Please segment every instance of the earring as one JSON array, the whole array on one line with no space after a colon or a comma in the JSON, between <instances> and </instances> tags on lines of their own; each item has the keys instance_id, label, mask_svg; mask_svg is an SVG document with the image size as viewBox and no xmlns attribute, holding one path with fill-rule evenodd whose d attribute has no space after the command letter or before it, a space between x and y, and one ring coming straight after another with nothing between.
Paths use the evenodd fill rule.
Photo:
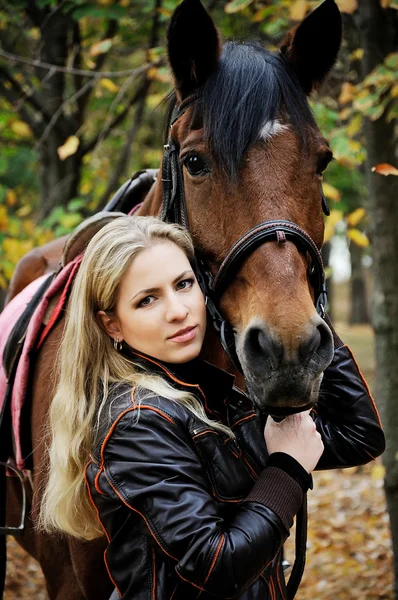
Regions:
<instances>
[{"instance_id":1,"label":"earring","mask_svg":"<svg viewBox=\"0 0 398 600\"><path fill-rule=\"evenodd\" d=\"M115 338L113 341L114 349L118 351L122 350L123 345L123 341L119 341L119 338Z\"/></svg>"}]
</instances>

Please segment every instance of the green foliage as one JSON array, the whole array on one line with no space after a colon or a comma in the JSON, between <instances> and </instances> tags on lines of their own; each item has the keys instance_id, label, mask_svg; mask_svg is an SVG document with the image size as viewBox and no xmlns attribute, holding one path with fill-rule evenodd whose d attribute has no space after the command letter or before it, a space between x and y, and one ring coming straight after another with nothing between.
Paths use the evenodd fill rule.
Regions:
<instances>
[{"instance_id":1,"label":"green foliage","mask_svg":"<svg viewBox=\"0 0 398 600\"><path fill-rule=\"evenodd\" d=\"M43 13L47 23L60 17L68 39L63 65L72 66L79 42L79 61L74 65L89 72L96 70L98 63L103 71L126 71L123 77L107 74L92 81L88 100L81 123L76 92L89 82L88 76L63 75L60 88L63 102L57 122L66 132L58 148L71 138L79 140L73 156L78 154L90 141L97 140L81 162L77 198L67 200L39 222L40 207L39 168L43 141L15 108L22 106L39 125L44 117L28 102L32 94L45 99L48 85L57 75L0 57L0 66L7 69L21 89L15 102L0 97L0 135L3 145L0 155L0 250L2 262L1 281L5 286L19 256L27 249L71 230L76 224L106 201L104 194L126 144L127 134L134 124L135 107L107 134L107 128L125 109L142 83L142 78L129 77L129 73L149 62L153 63L147 74L150 84L143 115L133 141L128 166L119 178L120 185L133 171L144 168L156 168L160 165L164 121L162 100L172 87L171 75L166 65L165 36L170 16L180 0L163 0L157 13L158 33L154 49L148 47L153 27L154 3L147 0L121 0L116 3L111 0L14 0L6 9L0 7L0 17L4 49L27 59L40 56L48 29L40 27L30 19L33 6ZM386 112L391 123L398 117L398 53L389 55L363 82L354 84L349 66L337 72L343 82L322 90L311 105L322 132L328 139L336 159L324 174L332 208L346 216L363 204L366 193L364 170L365 150L363 132L364 118L377 119ZM212 14L224 38L244 39L253 38L275 50L288 29L299 21L317 2L310 0L225 0L222 4L204 0L205 5L212 8ZM351 61L359 60L361 48L352 53ZM9 80L4 88L13 90ZM54 118L54 110L50 104L49 113ZM109 33L116 25L116 34ZM76 30L80 41L76 43Z\"/></svg>"}]
</instances>

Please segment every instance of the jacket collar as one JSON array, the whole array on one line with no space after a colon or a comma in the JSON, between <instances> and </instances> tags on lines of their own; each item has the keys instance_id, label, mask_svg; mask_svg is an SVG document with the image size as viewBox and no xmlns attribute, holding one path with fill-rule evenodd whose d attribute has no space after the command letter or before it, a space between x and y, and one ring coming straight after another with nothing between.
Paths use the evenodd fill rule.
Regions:
<instances>
[{"instance_id":1,"label":"jacket collar","mask_svg":"<svg viewBox=\"0 0 398 600\"><path fill-rule=\"evenodd\" d=\"M193 360L186 363L168 363L139 352L129 347L128 353L137 365L167 377L171 382L188 391L199 392L203 401L206 411L215 416L224 420L226 412L227 399L233 387L235 376L199 358Z\"/></svg>"}]
</instances>

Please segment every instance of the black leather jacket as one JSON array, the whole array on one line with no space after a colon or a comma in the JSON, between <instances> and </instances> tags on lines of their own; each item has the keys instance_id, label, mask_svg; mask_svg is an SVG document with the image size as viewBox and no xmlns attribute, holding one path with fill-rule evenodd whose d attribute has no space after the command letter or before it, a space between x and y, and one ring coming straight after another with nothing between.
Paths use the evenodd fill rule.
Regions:
<instances>
[{"instance_id":1,"label":"black leather jacket","mask_svg":"<svg viewBox=\"0 0 398 600\"><path fill-rule=\"evenodd\" d=\"M262 425L247 397L233 386L233 376L198 360L170 372L171 367L134 354L134 361L160 373L177 387L198 393L210 417L220 419L229 424L236 436L235 440L209 427L185 408L170 400L151 396L124 383L110 393L109 400L86 473L86 479L90 496L109 542L105 556L108 572L122 598L128 600L182 600L220 598L238 598L242 600L279 600L287 597L281 561L282 547L303 500L303 484L291 471L268 463ZM377 412L366 385L348 348L343 346L335 350L333 362L325 372L319 401L314 417L326 448L317 468L324 469L353 466L366 463L383 452L385 444Z\"/></svg>"}]
</instances>

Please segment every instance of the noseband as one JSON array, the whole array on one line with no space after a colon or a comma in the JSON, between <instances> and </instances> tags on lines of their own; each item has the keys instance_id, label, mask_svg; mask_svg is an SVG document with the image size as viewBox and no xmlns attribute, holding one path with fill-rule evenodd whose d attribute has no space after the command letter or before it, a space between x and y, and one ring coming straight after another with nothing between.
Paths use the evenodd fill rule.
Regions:
<instances>
[{"instance_id":1,"label":"noseband","mask_svg":"<svg viewBox=\"0 0 398 600\"><path fill-rule=\"evenodd\" d=\"M200 258L196 258L196 273L199 284L205 296L208 310L214 326L219 335L222 346L234 365L242 371L236 352L233 328L223 317L218 307L221 296L232 280L243 260L262 244L271 241L276 241L282 245L288 240L293 242L300 251L308 254L310 258L308 271L309 279L314 291L314 302L318 313L323 317L325 313L326 295L325 273L320 251L310 235L295 223L287 220L270 220L256 225L237 240L222 261L217 273L213 275ZM189 230L189 226L182 171L179 159L179 149L171 135L171 127L185 112L189 106L199 100L199 94L194 94L173 110L168 127L169 137L164 149L162 168L162 178L163 194L161 214L161 220L180 224ZM326 201L322 192L321 199L324 212L329 213Z\"/></svg>"}]
</instances>

